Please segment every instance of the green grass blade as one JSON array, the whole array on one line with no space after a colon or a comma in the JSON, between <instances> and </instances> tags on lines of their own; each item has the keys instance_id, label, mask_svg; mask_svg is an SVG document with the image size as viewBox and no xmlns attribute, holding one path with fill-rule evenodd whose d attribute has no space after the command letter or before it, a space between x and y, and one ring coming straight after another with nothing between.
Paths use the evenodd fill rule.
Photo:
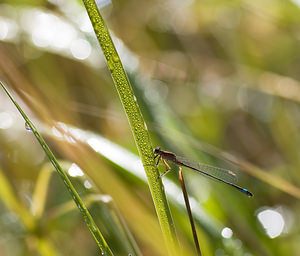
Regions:
<instances>
[{"instance_id":1,"label":"green grass blade","mask_svg":"<svg viewBox=\"0 0 300 256\"><path fill-rule=\"evenodd\" d=\"M29 230L34 230L35 226L34 218L26 208L20 201L17 196L14 192L13 188L3 173L3 172L0 168L0 197L8 209L18 214L22 222L28 231Z\"/></svg>"},{"instance_id":2,"label":"green grass blade","mask_svg":"<svg viewBox=\"0 0 300 256\"><path fill-rule=\"evenodd\" d=\"M88 210L81 199L67 176L60 166L52 152L43 139L33 124L9 92L0 80L0 84L19 111L23 117L26 123L26 127L29 129L30 128L34 135L37 139L46 154L60 176L80 211L90 231L94 237L101 251L102 255L106 255L109 256L113 255L111 251L98 228Z\"/></svg>"},{"instance_id":3,"label":"green grass blade","mask_svg":"<svg viewBox=\"0 0 300 256\"><path fill-rule=\"evenodd\" d=\"M34 215L37 218L41 218L44 212L49 184L51 177L54 172L54 171L50 170L50 166L48 162L47 165L43 166L39 173L35 186L35 187L32 199L32 204L31 211Z\"/></svg>"},{"instance_id":4,"label":"green grass blade","mask_svg":"<svg viewBox=\"0 0 300 256\"><path fill-rule=\"evenodd\" d=\"M127 225L126 224L125 220L119 210L117 206L113 200L111 200L106 203L114 214L119 224L131 247L133 251L132 254L134 256L141 256L143 255L138 246L136 242Z\"/></svg>"},{"instance_id":5,"label":"green grass blade","mask_svg":"<svg viewBox=\"0 0 300 256\"><path fill-rule=\"evenodd\" d=\"M108 30L94 0L82 0L85 6L90 19L106 60L119 95L129 121L140 156L144 166L153 199L164 237L166 241L169 252L172 255L176 255L178 242L173 222L167 201L162 183L159 178L159 173L154 160L153 149L148 131L146 126L135 96L118 54Z\"/></svg>"}]
</instances>

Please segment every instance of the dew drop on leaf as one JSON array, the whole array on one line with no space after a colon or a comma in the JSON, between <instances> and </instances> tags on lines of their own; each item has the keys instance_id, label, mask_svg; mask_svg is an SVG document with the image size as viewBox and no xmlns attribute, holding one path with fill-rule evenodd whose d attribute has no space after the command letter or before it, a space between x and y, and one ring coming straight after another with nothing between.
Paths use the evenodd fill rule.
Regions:
<instances>
[{"instance_id":1,"label":"dew drop on leaf","mask_svg":"<svg viewBox=\"0 0 300 256\"><path fill-rule=\"evenodd\" d=\"M30 132L32 131L31 127L30 126L26 121L25 124L25 129Z\"/></svg>"}]
</instances>

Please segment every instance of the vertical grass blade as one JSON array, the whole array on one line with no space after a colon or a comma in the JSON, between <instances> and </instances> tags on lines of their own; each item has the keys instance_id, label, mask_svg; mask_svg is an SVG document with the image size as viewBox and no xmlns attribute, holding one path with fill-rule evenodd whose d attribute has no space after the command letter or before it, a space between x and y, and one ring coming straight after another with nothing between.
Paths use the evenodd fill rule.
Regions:
<instances>
[{"instance_id":1,"label":"vertical grass blade","mask_svg":"<svg viewBox=\"0 0 300 256\"><path fill-rule=\"evenodd\" d=\"M137 147L143 163L148 180L149 185L161 227L170 255L176 255L178 242L173 222L165 194L161 180L158 178L159 176L158 170L155 164L153 150L149 134L135 96L118 54L114 45L111 37L102 17L96 5L94 0L83 0L86 9L101 47L111 74L125 111L131 127Z\"/></svg>"}]
</instances>

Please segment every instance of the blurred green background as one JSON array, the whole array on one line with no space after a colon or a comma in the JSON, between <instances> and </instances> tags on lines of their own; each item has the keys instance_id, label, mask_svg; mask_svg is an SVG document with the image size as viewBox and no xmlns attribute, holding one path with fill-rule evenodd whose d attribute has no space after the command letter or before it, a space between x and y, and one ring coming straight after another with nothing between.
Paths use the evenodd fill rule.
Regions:
<instances>
[{"instance_id":1,"label":"blurred green background","mask_svg":"<svg viewBox=\"0 0 300 256\"><path fill-rule=\"evenodd\" d=\"M184 171L203 255L300 255L300 229L298 224L300 212L300 138L299 134L300 118L300 1L269 0L201 1L192 0L142 1L103 1L97 3L111 33L143 113L153 141L153 145L197 161L233 170L239 176L239 184L254 193L252 200L231 188L203 177L189 170ZM166 250L143 170L128 123L103 56L82 3L74 0L0 0L0 77L36 125L59 160L90 210L115 255L128 255L137 246L143 255L166 255ZM68 193L32 134L25 129L24 122L2 89L0 99L0 255L99 255L98 248ZM176 171L163 178L180 243L188 255L196 255Z\"/></svg>"}]
</instances>

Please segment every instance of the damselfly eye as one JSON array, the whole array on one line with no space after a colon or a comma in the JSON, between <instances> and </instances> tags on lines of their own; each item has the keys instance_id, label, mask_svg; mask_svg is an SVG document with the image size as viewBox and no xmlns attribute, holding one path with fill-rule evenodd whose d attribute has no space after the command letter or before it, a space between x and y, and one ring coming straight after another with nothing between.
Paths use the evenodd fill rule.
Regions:
<instances>
[{"instance_id":1,"label":"damselfly eye","mask_svg":"<svg viewBox=\"0 0 300 256\"><path fill-rule=\"evenodd\" d=\"M160 151L160 147L156 147L154 150L155 155L156 154Z\"/></svg>"}]
</instances>

